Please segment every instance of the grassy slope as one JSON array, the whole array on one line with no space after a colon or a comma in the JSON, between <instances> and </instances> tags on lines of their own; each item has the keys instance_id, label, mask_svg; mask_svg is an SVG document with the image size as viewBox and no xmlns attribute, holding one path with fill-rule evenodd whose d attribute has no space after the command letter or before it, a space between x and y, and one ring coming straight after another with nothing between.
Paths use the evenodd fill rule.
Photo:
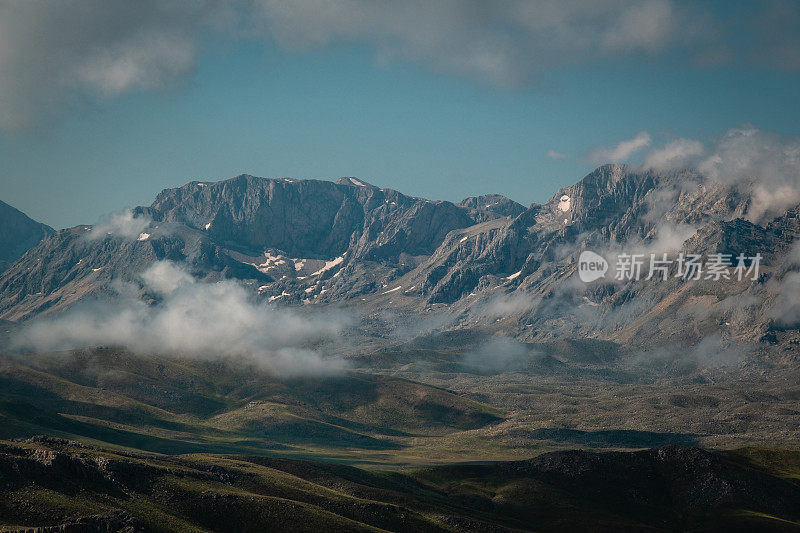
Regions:
<instances>
[{"instance_id":1,"label":"grassy slope","mask_svg":"<svg viewBox=\"0 0 800 533\"><path fill-rule=\"evenodd\" d=\"M277 380L245 364L187 361L155 357L132 357L114 350L102 349L47 358L0 359L0 439L46 434L88 442L169 454L203 452L295 455L301 457L330 457L349 461L382 462L419 441L440 441L502 420L503 412L445 390L402 379L353 372L336 378Z\"/></svg>"},{"instance_id":2,"label":"grassy slope","mask_svg":"<svg viewBox=\"0 0 800 533\"><path fill-rule=\"evenodd\" d=\"M697 527L721 531L747 527L778 531L800 529L800 484L800 452L751 449L714 454L690 448L667 448L655 451L608 453L557 452L526 461L477 465L453 465L402 472L368 471L344 465L255 456L221 456L205 454L166 456L106 450L48 438L0 443L0 527L66 524L88 515L123 510L150 531L260 531L273 529L304 531L343 531L408 530L422 531L497 530L683 530ZM702 498L692 489L702 484Z\"/></svg>"},{"instance_id":3,"label":"grassy slope","mask_svg":"<svg viewBox=\"0 0 800 533\"><path fill-rule=\"evenodd\" d=\"M154 531L254 531L272 528L307 530L471 530L494 526L513 529L633 529L748 526L781 530L796 528L799 512L800 452L754 448L661 460L652 453L561 456L541 463L463 464L401 472L365 471L337 462L378 468L536 455L533 447L508 448L489 436L505 425L503 412L447 390L403 379L356 373L333 379L276 380L244 365L134 357L108 349L26 360L0 359L0 439L46 434L76 439L95 448L43 439L0 443L0 525L49 525L121 509ZM329 461L325 463L281 459L277 456ZM703 487L698 495L690 487Z\"/></svg>"}]
</instances>

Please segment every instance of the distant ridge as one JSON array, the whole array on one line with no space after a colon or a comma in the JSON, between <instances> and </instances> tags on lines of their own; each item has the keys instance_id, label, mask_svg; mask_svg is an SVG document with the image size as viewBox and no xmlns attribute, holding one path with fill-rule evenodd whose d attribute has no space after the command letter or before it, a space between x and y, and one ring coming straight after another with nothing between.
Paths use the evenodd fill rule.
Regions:
<instances>
[{"instance_id":1,"label":"distant ridge","mask_svg":"<svg viewBox=\"0 0 800 533\"><path fill-rule=\"evenodd\" d=\"M0 200L0 272L4 271L28 250L37 244L44 238L55 232L52 228L42 223L35 221L17 209Z\"/></svg>"}]
</instances>

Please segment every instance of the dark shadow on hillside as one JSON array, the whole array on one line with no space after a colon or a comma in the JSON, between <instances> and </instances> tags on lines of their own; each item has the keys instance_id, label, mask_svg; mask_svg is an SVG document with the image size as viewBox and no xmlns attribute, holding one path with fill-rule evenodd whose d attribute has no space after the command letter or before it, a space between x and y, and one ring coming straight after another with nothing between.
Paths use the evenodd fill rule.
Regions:
<instances>
[{"instance_id":1,"label":"dark shadow on hillside","mask_svg":"<svg viewBox=\"0 0 800 533\"><path fill-rule=\"evenodd\" d=\"M673 444L688 446L699 446L699 434L665 433L631 430L612 430L586 431L562 428L542 428L525 432L528 437L540 440L548 440L560 443L567 443L595 448L614 447L634 448L657 447Z\"/></svg>"}]
</instances>

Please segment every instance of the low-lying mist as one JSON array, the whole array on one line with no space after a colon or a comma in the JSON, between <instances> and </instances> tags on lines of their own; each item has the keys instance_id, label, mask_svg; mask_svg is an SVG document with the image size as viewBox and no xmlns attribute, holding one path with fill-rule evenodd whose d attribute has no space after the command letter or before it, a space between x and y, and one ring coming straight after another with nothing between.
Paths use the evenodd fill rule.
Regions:
<instances>
[{"instance_id":1,"label":"low-lying mist","mask_svg":"<svg viewBox=\"0 0 800 533\"><path fill-rule=\"evenodd\" d=\"M507 336L498 336L489 339L474 349L464 354L462 364L479 372L491 374L518 371L524 370L541 355L539 352L533 351L527 345Z\"/></svg>"},{"instance_id":2,"label":"low-lying mist","mask_svg":"<svg viewBox=\"0 0 800 533\"><path fill-rule=\"evenodd\" d=\"M154 264L141 274L141 283L118 283L114 285L115 298L82 304L59 316L39 318L21 328L11 339L13 349L40 352L54 352L103 345L122 347L134 353L184 356L211 359L233 357L250 359L271 373L283 377L336 374L348 366L342 359L326 355L324 345L337 341L345 328L351 324L351 316L338 312L304 314L255 302L245 288L237 282L228 280L215 283L203 283L196 280L180 265L166 260Z\"/></svg>"}]
</instances>

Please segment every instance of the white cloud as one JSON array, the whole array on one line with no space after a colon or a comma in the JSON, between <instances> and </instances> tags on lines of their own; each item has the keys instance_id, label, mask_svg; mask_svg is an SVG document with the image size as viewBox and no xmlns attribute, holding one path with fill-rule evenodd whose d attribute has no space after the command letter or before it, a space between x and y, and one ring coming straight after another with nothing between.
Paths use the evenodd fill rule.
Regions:
<instances>
[{"instance_id":1,"label":"white cloud","mask_svg":"<svg viewBox=\"0 0 800 533\"><path fill-rule=\"evenodd\" d=\"M364 45L380 62L415 61L433 70L467 76L503 86L537 82L547 69L620 57L670 58L705 63L729 58L793 70L800 68L800 54L796 48L800 17L797 9L750 8L734 13L732 24L719 18L713 11L686 0L557 0L485 2L478 0L231 0L224 1L202 0L66 0L58 2L0 0L0 129L24 126L43 111L57 111L76 102L92 102L127 92L174 85L192 73L203 45L222 38L254 40L289 49L319 48L340 43ZM741 42L760 42L753 50L742 50ZM202 38L214 32L212 40Z\"/></svg>"},{"instance_id":2,"label":"white cloud","mask_svg":"<svg viewBox=\"0 0 800 533\"><path fill-rule=\"evenodd\" d=\"M478 316L491 318L504 317L511 315L518 314L530 310L533 304L533 298L524 292L519 290L511 293L502 293L496 294L486 301L479 304L473 311Z\"/></svg>"},{"instance_id":3,"label":"white cloud","mask_svg":"<svg viewBox=\"0 0 800 533\"><path fill-rule=\"evenodd\" d=\"M28 0L23 2L7 1L0 2L0 128L26 127L42 110L54 111L73 101L109 97L130 91L165 86L180 80L192 71L198 51L199 41L198 29L211 16L213 4L205 0L193 2L150 0L70 0L55 2Z\"/></svg>"},{"instance_id":4,"label":"white cloud","mask_svg":"<svg viewBox=\"0 0 800 533\"><path fill-rule=\"evenodd\" d=\"M122 212L112 214L97 224L93 226L91 230L86 236L90 239L100 239L110 235L127 239L137 239L141 234L152 222L151 218L145 215L135 216L132 210L128 208Z\"/></svg>"},{"instance_id":5,"label":"white cloud","mask_svg":"<svg viewBox=\"0 0 800 533\"><path fill-rule=\"evenodd\" d=\"M753 127L728 130L717 142L712 154L700 163L699 169L706 177L725 183L751 187L752 202L747 211L747 218L755 222L780 214L786 209L800 202L800 138L783 139L776 134L763 131Z\"/></svg>"},{"instance_id":6,"label":"white cloud","mask_svg":"<svg viewBox=\"0 0 800 533\"><path fill-rule=\"evenodd\" d=\"M390 0L299 1L261 0L259 4L264 22L270 33L284 46L305 48L322 46L336 42L364 42L374 47L381 59L420 61L436 69L473 76L501 84L515 84L548 67L574 61L584 61L612 55L661 52L670 46L682 46L690 39L682 33L684 12L674 7L672 0L649 0L643 3L631 0L599 0L592 2L553 0L530 2L522 0L488 3L471 0L442 0L435 2L419 0L396 1Z\"/></svg>"},{"instance_id":7,"label":"white cloud","mask_svg":"<svg viewBox=\"0 0 800 533\"><path fill-rule=\"evenodd\" d=\"M645 168L651 168L659 170L666 170L676 168L683 168L694 158L703 154L704 149L702 143L696 140L685 139L681 138L668 142L664 147L650 151L646 156L644 164Z\"/></svg>"},{"instance_id":8,"label":"white cloud","mask_svg":"<svg viewBox=\"0 0 800 533\"><path fill-rule=\"evenodd\" d=\"M769 291L773 295L774 299L771 306L767 309L767 316L771 318L781 325L790 326L794 326L800 323L800 272L789 272L780 279L772 278L767 287Z\"/></svg>"},{"instance_id":9,"label":"white cloud","mask_svg":"<svg viewBox=\"0 0 800 533\"><path fill-rule=\"evenodd\" d=\"M146 287L156 294L165 296L169 295L182 286L194 283L194 279L191 275L178 265L171 261L160 261L153 264L141 274L141 278L144 282Z\"/></svg>"},{"instance_id":10,"label":"white cloud","mask_svg":"<svg viewBox=\"0 0 800 533\"><path fill-rule=\"evenodd\" d=\"M614 25L606 31L601 40L602 47L612 50L629 52L635 50L656 52L667 46L676 33L675 25L679 22L674 4L667 0L648 0L641 3L637 2L622 9L618 18Z\"/></svg>"},{"instance_id":11,"label":"white cloud","mask_svg":"<svg viewBox=\"0 0 800 533\"><path fill-rule=\"evenodd\" d=\"M797 72L800 68L800 5L797 1L786 0L768 2L754 13L752 26L756 36L749 51L753 62L784 70Z\"/></svg>"},{"instance_id":12,"label":"white cloud","mask_svg":"<svg viewBox=\"0 0 800 533\"><path fill-rule=\"evenodd\" d=\"M523 369L534 360L534 355L525 344L506 336L501 336L492 338L475 349L466 353L462 361L463 364L485 372L504 372Z\"/></svg>"},{"instance_id":13,"label":"white cloud","mask_svg":"<svg viewBox=\"0 0 800 533\"><path fill-rule=\"evenodd\" d=\"M751 127L728 130L719 140L714 153L701 164L701 170L710 177L724 181L736 181L758 177L775 183L796 181L800 167L800 140L794 139L783 141L778 135Z\"/></svg>"},{"instance_id":14,"label":"white cloud","mask_svg":"<svg viewBox=\"0 0 800 533\"><path fill-rule=\"evenodd\" d=\"M146 290L163 295L162 300L151 306L139 298L137 287L123 286L115 300L84 305L53 318L40 318L26 325L14 339L17 347L44 352L73 349L98 345L120 346L141 354L158 354L206 358L247 357L278 376L321 375L339 372L347 366L341 359L326 356L320 349L311 348L321 342L335 340L349 323L347 314L303 316L286 310L280 310L252 301L243 287L236 282L226 281L211 284L194 282L189 274L173 263L156 263L141 275Z\"/></svg>"},{"instance_id":15,"label":"white cloud","mask_svg":"<svg viewBox=\"0 0 800 533\"><path fill-rule=\"evenodd\" d=\"M725 339L717 333L704 337L696 344L683 346L678 345L664 346L634 354L630 362L635 365L671 367L675 369L694 370L698 368L716 368L736 366L753 354L754 346L747 344L740 344L734 339Z\"/></svg>"},{"instance_id":16,"label":"white cloud","mask_svg":"<svg viewBox=\"0 0 800 533\"><path fill-rule=\"evenodd\" d=\"M548 149L545 154L546 156L547 157L556 161L562 161L566 159L566 154L561 152L556 151L552 149Z\"/></svg>"},{"instance_id":17,"label":"white cloud","mask_svg":"<svg viewBox=\"0 0 800 533\"><path fill-rule=\"evenodd\" d=\"M647 255L654 253L659 254L675 252L681 248L684 242L693 236L696 232L698 228L690 224L673 224L666 222L662 222L657 226L657 230L654 238L644 246L643 253Z\"/></svg>"},{"instance_id":18,"label":"white cloud","mask_svg":"<svg viewBox=\"0 0 800 533\"><path fill-rule=\"evenodd\" d=\"M613 148L600 148L593 151L591 158L595 163L611 163L626 162L635 154L652 143L651 137L647 132L643 131L638 133L630 139L624 140L619 143Z\"/></svg>"},{"instance_id":19,"label":"white cloud","mask_svg":"<svg viewBox=\"0 0 800 533\"><path fill-rule=\"evenodd\" d=\"M775 133L763 131L751 126L728 130L719 137L707 140L706 146L699 140L681 138L670 141L661 147L649 151L646 155L642 167L646 169L665 170L695 168L705 179L736 187L741 191L749 192L750 200L746 213L747 220L759 223L781 214L788 208L800 203L800 138L783 138ZM663 200L671 203L679 191L671 189Z\"/></svg>"},{"instance_id":20,"label":"white cloud","mask_svg":"<svg viewBox=\"0 0 800 533\"><path fill-rule=\"evenodd\" d=\"M789 252L786 257L785 263L787 267L800 267L800 240L796 240L793 244Z\"/></svg>"}]
</instances>

